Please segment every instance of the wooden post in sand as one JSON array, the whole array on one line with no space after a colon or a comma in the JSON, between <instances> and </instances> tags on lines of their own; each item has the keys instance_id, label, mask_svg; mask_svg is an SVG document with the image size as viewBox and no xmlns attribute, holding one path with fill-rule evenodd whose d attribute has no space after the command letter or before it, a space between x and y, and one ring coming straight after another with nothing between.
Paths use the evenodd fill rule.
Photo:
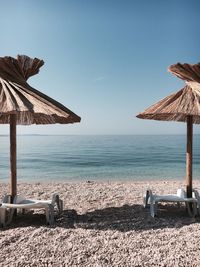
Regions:
<instances>
[{"instance_id":1,"label":"wooden post in sand","mask_svg":"<svg viewBox=\"0 0 200 267\"><path fill-rule=\"evenodd\" d=\"M16 179L17 175L16 168L16 114L11 114L10 117L10 181L11 185L10 186L11 201L12 203L13 199L17 193Z\"/></svg>"},{"instance_id":2,"label":"wooden post in sand","mask_svg":"<svg viewBox=\"0 0 200 267\"><path fill-rule=\"evenodd\" d=\"M187 144L186 161L186 185L187 197L192 197L192 153L193 129L193 117L191 116L187 116Z\"/></svg>"}]
</instances>

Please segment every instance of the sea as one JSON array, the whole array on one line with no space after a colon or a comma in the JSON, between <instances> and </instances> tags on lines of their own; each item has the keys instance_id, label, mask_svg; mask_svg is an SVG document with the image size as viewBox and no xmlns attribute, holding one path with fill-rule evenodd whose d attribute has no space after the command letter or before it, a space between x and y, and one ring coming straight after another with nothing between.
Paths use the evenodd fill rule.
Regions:
<instances>
[{"instance_id":1,"label":"sea","mask_svg":"<svg viewBox=\"0 0 200 267\"><path fill-rule=\"evenodd\" d=\"M103 136L85 135L81 136L77 135L19 135L17 138L17 171L18 181L24 182L35 181L82 181L109 180L122 181L129 180L133 181L140 180L170 180L184 179L185 175L186 141L186 135L107 135ZM10 175L9 166L10 162L9 151L9 136L5 135L0 135L0 181L4 182L8 181ZM200 135L194 135L193 148L193 177L200 180Z\"/></svg>"}]
</instances>

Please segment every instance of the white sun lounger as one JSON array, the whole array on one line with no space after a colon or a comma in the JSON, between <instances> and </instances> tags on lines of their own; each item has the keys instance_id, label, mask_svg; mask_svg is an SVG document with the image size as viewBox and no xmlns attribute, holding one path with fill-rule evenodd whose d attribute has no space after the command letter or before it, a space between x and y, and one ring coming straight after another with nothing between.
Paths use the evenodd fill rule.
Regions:
<instances>
[{"instance_id":1,"label":"white sun lounger","mask_svg":"<svg viewBox=\"0 0 200 267\"><path fill-rule=\"evenodd\" d=\"M175 202L179 204L184 202L188 210L189 215L192 216L196 215L197 213L197 207L198 203L197 199L194 194L192 195L195 197L189 198L187 198L186 195L185 191L183 189L179 189L177 190L177 194L159 195L155 194L152 193L151 189L147 189L145 194L143 197L143 204L145 208L149 206L150 208L150 213L152 217L155 217L157 214L157 206L158 202ZM189 203L193 203L193 211L191 211ZM200 205L200 196L199 198L199 207Z\"/></svg>"},{"instance_id":2,"label":"white sun lounger","mask_svg":"<svg viewBox=\"0 0 200 267\"><path fill-rule=\"evenodd\" d=\"M197 200L197 209L200 216L200 195L197 189L193 189L193 194L194 196Z\"/></svg>"},{"instance_id":3,"label":"white sun lounger","mask_svg":"<svg viewBox=\"0 0 200 267\"><path fill-rule=\"evenodd\" d=\"M12 219L15 210L18 209L22 210L31 209L43 209L45 210L46 218L47 223L51 225L54 223L54 208L57 208L58 213L61 213L63 210L63 204L62 200L59 199L59 195L56 193L52 195L52 199L50 200L44 200L28 199L23 196L19 195L17 195L14 199L13 204L8 203L9 201L9 197L7 194L4 198L2 203L0 207L0 222L2 226L6 226L5 225L10 223ZM7 209L10 209L10 213L8 217L8 219L6 222L6 213Z\"/></svg>"}]
</instances>

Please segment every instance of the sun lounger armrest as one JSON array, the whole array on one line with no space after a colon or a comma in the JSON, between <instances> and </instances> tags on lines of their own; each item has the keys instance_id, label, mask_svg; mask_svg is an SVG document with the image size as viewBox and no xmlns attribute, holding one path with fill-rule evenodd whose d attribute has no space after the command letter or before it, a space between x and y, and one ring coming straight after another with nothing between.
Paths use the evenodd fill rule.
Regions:
<instances>
[{"instance_id":1,"label":"sun lounger armrest","mask_svg":"<svg viewBox=\"0 0 200 267\"><path fill-rule=\"evenodd\" d=\"M143 197L143 205L145 209L150 203L151 201L152 203L153 195L152 190L149 188L148 188L145 193Z\"/></svg>"},{"instance_id":2,"label":"sun lounger armrest","mask_svg":"<svg viewBox=\"0 0 200 267\"><path fill-rule=\"evenodd\" d=\"M195 198L198 200L200 199L199 192L195 189L193 189L193 193Z\"/></svg>"},{"instance_id":3,"label":"sun lounger armrest","mask_svg":"<svg viewBox=\"0 0 200 267\"><path fill-rule=\"evenodd\" d=\"M54 205L55 205L57 201L59 198L59 194L58 193L54 193L52 196L51 204Z\"/></svg>"},{"instance_id":4,"label":"sun lounger armrest","mask_svg":"<svg viewBox=\"0 0 200 267\"><path fill-rule=\"evenodd\" d=\"M2 200L2 203L10 203L10 195L5 195Z\"/></svg>"},{"instance_id":5,"label":"sun lounger armrest","mask_svg":"<svg viewBox=\"0 0 200 267\"><path fill-rule=\"evenodd\" d=\"M194 198L197 200L197 207L199 211L200 212L199 208L200 210L200 197L199 192L195 189L193 189Z\"/></svg>"},{"instance_id":6,"label":"sun lounger armrest","mask_svg":"<svg viewBox=\"0 0 200 267\"><path fill-rule=\"evenodd\" d=\"M151 189L147 189L148 197L148 204L150 204L154 202L154 196Z\"/></svg>"},{"instance_id":7,"label":"sun lounger armrest","mask_svg":"<svg viewBox=\"0 0 200 267\"><path fill-rule=\"evenodd\" d=\"M62 213L63 211L63 202L60 198L58 193L54 193L52 196L52 203L51 201L52 206L56 206L55 205L57 206L58 213Z\"/></svg>"},{"instance_id":8,"label":"sun lounger armrest","mask_svg":"<svg viewBox=\"0 0 200 267\"><path fill-rule=\"evenodd\" d=\"M187 197L186 194L185 190L181 188L180 187L177 191L177 196L181 198L186 198Z\"/></svg>"}]
</instances>

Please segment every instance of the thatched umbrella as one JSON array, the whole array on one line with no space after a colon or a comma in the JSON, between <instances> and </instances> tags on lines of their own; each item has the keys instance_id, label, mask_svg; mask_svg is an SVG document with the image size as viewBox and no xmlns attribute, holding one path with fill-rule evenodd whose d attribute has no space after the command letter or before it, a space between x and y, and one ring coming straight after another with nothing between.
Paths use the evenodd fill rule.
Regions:
<instances>
[{"instance_id":1,"label":"thatched umbrella","mask_svg":"<svg viewBox=\"0 0 200 267\"><path fill-rule=\"evenodd\" d=\"M16 159L16 125L18 124L22 125L39 124L52 124L59 123L63 124L80 122L81 118L61 104L46 95L31 87L27 82L28 78L38 73L40 68L44 63L44 61L37 58L32 59L32 58L23 55L16 58L8 57L0 57L0 123L5 124L10 124L10 162L11 184L11 195L12 199L16 195L17 191Z\"/></svg>"},{"instance_id":2,"label":"thatched umbrella","mask_svg":"<svg viewBox=\"0 0 200 267\"><path fill-rule=\"evenodd\" d=\"M147 119L169 121L178 121L187 122L187 141L186 164L186 185L187 197L192 197L192 150L193 128L193 124L200 124L200 63L192 65L190 64L184 64L176 63L178 64L171 65L168 69L169 71L185 81L186 83L185 87L179 91L165 98L148 108L143 112L137 115L138 118Z\"/></svg>"}]
</instances>

